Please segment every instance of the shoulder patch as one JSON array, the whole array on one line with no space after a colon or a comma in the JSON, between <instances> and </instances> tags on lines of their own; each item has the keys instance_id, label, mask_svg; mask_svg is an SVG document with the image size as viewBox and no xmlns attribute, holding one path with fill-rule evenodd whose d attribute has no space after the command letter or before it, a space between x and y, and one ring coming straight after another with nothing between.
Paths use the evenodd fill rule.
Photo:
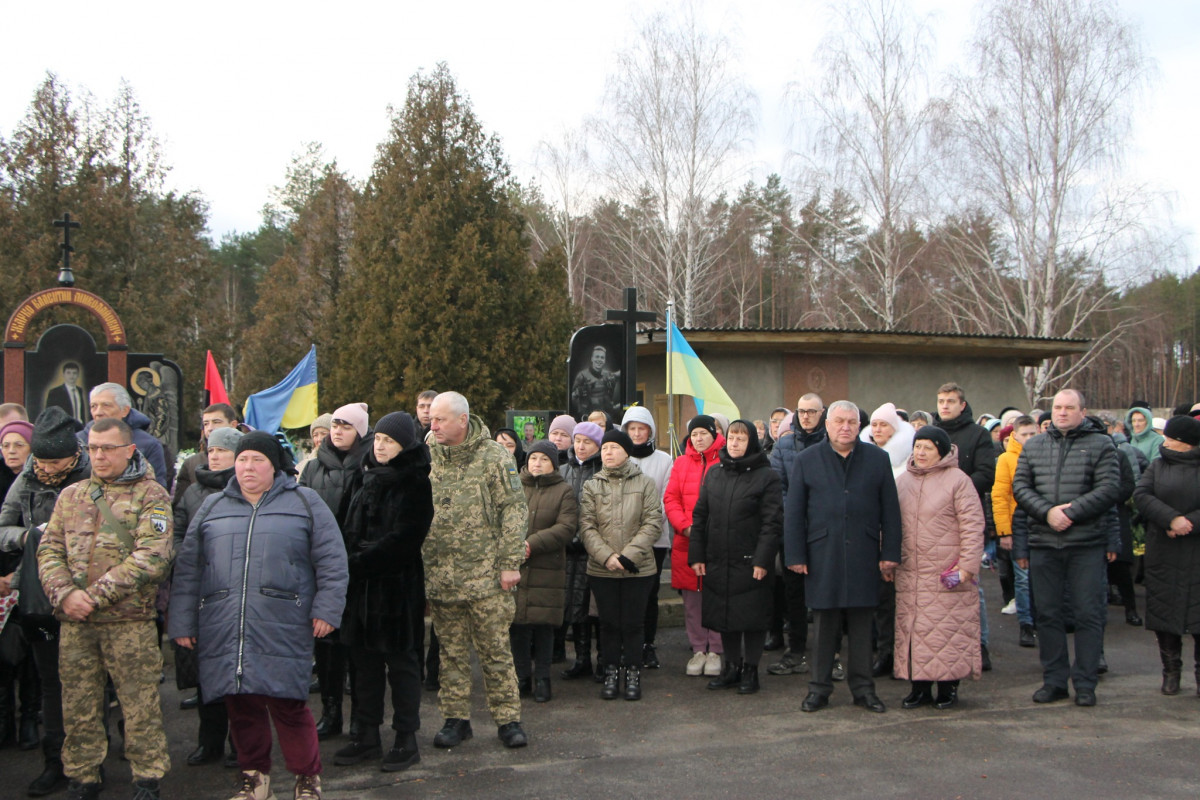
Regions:
<instances>
[{"instance_id":1,"label":"shoulder patch","mask_svg":"<svg viewBox=\"0 0 1200 800\"><path fill-rule=\"evenodd\" d=\"M164 505L160 504L155 504L150 511L151 522L155 531L161 534L166 533L171 520L170 515Z\"/></svg>"},{"instance_id":2,"label":"shoulder patch","mask_svg":"<svg viewBox=\"0 0 1200 800\"><path fill-rule=\"evenodd\" d=\"M522 491L519 475L514 463L510 460L506 466L510 485L510 488L514 491Z\"/></svg>"}]
</instances>

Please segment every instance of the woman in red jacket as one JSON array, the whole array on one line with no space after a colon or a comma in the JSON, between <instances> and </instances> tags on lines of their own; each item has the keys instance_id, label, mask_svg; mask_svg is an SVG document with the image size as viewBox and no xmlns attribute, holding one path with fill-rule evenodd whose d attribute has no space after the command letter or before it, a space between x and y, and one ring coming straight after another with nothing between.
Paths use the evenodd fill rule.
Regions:
<instances>
[{"instance_id":1,"label":"woman in red jacket","mask_svg":"<svg viewBox=\"0 0 1200 800\"><path fill-rule=\"evenodd\" d=\"M706 472L718 461L725 439L712 416L698 415L688 423L688 440L684 454L676 459L665 491L663 503L674 534L671 557L671 586L681 590L684 602L686 631L694 654L687 664L686 673L691 676L720 676L722 668L721 655L723 651L720 634L702 627L700 586L697 576L688 563L692 516Z\"/></svg>"}]
</instances>

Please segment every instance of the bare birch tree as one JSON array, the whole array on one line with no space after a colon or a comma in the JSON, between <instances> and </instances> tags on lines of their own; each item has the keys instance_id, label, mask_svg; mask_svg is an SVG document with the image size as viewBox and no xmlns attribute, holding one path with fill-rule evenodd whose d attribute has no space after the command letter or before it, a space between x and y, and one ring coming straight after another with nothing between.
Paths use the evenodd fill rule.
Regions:
<instances>
[{"instance_id":1,"label":"bare birch tree","mask_svg":"<svg viewBox=\"0 0 1200 800\"><path fill-rule=\"evenodd\" d=\"M581 274L584 249L588 227L585 220L587 196L584 188L588 182L589 160L586 137L582 131L564 131L560 142L543 141L539 146L536 165L544 180L549 203L549 218L556 242L564 251L568 294L572 301L579 305L583 304ZM532 229L533 235L538 236L538 230ZM550 249L543 244L542 249Z\"/></svg>"},{"instance_id":2,"label":"bare birch tree","mask_svg":"<svg viewBox=\"0 0 1200 800\"><path fill-rule=\"evenodd\" d=\"M926 211L926 179L930 164L930 134L936 106L929 102L927 68L931 35L924 21L915 18L903 0L857 0L831 6L836 25L818 51L823 70L819 87L802 94L801 108L813 111L816 124L809 161L816 184L842 188L860 204L865 222L875 230L872 236L854 236L859 251L855 259L829 260L816 250L810 253L821 261L822 271L837 276L845 291L824 295L827 318L848 320L861 327L896 329L915 309L901 305L903 283L914 276L923 248L913 248L906 232Z\"/></svg>"},{"instance_id":3,"label":"bare birch tree","mask_svg":"<svg viewBox=\"0 0 1200 800\"><path fill-rule=\"evenodd\" d=\"M632 230L605 228L605 233L620 240L642 287L651 291L653 303L676 299L684 326L695 324L712 305L718 284L709 277L718 257L719 232L708 226L706 215L713 200L734 183L738 157L752 129L754 97L737 70L734 50L728 39L702 29L694 6L688 3L676 19L657 14L644 26L635 44L619 55L617 73L610 78L606 92L604 114L594 125L606 156L604 170L611 194L625 206L647 210L654 218Z\"/></svg>"},{"instance_id":4,"label":"bare birch tree","mask_svg":"<svg viewBox=\"0 0 1200 800\"><path fill-rule=\"evenodd\" d=\"M949 129L958 148L952 172L962 180L966 199L995 220L1002 246L980 246L986 240L968 235L958 236L958 254L949 264L959 269L965 294L940 299L956 304L956 312L980 320L995 320L1000 328L986 332L1045 337L1086 336L1090 320L1114 303L1134 257L1150 257L1148 233L1139 221L1147 195L1117 183L1133 106L1148 78L1148 67L1135 31L1110 0L993 0L986 6L973 42L974 70L952 77L954 115ZM1106 348L1121 331L1112 328L1095 339L1089 354L1078 360L1054 359L1024 370L1030 402L1049 396Z\"/></svg>"}]
</instances>

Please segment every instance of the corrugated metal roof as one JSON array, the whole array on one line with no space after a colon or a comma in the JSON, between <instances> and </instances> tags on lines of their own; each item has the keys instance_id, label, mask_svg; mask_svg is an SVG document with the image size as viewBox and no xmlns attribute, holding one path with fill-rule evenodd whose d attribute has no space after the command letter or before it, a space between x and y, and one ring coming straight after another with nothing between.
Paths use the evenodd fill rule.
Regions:
<instances>
[{"instance_id":1,"label":"corrugated metal roof","mask_svg":"<svg viewBox=\"0 0 1200 800\"><path fill-rule=\"evenodd\" d=\"M942 331L900 330L887 330L852 328L817 327L764 328L731 326L713 326L709 327L679 327L682 333L742 332L749 333L799 333L896 335L1006 340L1017 339L1033 342L1086 343L1091 340L1084 338L1058 337L1035 337L1004 333L988 334ZM639 328L640 333L666 334L666 327Z\"/></svg>"}]
</instances>

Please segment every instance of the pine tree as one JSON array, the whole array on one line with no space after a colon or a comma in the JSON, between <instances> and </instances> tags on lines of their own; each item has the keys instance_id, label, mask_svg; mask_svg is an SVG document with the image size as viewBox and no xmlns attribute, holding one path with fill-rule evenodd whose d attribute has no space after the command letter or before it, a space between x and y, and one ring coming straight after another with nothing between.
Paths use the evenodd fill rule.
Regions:
<instances>
[{"instance_id":1,"label":"pine tree","mask_svg":"<svg viewBox=\"0 0 1200 800\"><path fill-rule=\"evenodd\" d=\"M561 263L530 264L530 248L515 189L496 137L487 135L443 63L431 73L412 77L404 107L393 115L389 137L382 145L359 207L346 299L348 318L338 339L339 362L330 370L334 392L331 402L367 401L375 415L414 406L417 393L428 388L461 391L490 426L501 421L504 409L531 404L561 405L566 390L563 369L572 319Z\"/></svg>"}]
</instances>

